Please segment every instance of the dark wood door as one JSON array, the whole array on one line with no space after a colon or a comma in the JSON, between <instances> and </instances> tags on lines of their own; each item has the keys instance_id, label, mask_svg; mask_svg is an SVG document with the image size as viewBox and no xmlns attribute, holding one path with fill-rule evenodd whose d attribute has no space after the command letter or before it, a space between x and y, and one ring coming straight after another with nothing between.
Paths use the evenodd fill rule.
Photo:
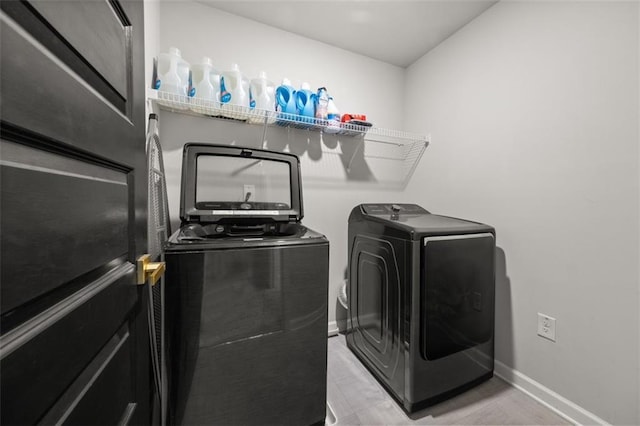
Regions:
<instances>
[{"instance_id":1,"label":"dark wood door","mask_svg":"<svg viewBox=\"0 0 640 426\"><path fill-rule=\"evenodd\" d=\"M1 420L2 425L43 423L92 424L149 424L151 396L148 337L144 288L135 284L135 259L146 250L146 182L143 50L143 1L110 0L56 1L4 1L0 2L1 78L1 206L0 322Z\"/></svg>"}]
</instances>

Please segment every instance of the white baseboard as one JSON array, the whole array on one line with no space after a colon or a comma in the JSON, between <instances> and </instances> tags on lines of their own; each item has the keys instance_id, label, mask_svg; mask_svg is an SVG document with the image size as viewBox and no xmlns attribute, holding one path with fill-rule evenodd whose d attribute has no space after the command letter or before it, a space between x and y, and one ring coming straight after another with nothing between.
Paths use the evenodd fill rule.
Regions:
<instances>
[{"instance_id":1,"label":"white baseboard","mask_svg":"<svg viewBox=\"0 0 640 426\"><path fill-rule=\"evenodd\" d=\"M494 368L495 375L501 378L534 399L552 410L567 420L578 425L608 425L610 424L597 416L527 376L496 360Z\"/></svg>"},{"instance_id":2,"label":"white baseboard","mask_svg":"<svg viewBox=\"0 0 640 426\"><path fill-rule=\"evenodd\" d=\"M334 336L338 334L339 332L339 330L337 326L337 322L336 321L332 321L328 323L328 337Z\"/></svg>"}]
</instances>

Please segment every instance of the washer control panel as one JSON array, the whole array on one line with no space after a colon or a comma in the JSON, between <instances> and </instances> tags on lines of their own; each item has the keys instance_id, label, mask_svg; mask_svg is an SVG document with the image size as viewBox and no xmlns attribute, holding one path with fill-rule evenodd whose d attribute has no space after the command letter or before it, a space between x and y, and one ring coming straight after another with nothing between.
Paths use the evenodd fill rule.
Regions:
<instances>
[{"instance_id":1,"label":"washer control panel","mask_svg":"<svg viewBox=\"0 0 640 426\"><path fill-rule=\"evenodd\" d=\"M429 214L429 212L423 208L415 204L399 204L363 204L362 207L363 212L368 215L416 215Z\"/></svg>"}]
</instances>

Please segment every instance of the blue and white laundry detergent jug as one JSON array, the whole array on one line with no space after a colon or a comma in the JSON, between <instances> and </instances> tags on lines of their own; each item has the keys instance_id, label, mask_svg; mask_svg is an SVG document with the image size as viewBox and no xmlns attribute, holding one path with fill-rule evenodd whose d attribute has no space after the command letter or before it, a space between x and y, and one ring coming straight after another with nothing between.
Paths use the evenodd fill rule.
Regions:
<instances>
[{"instance_id":1,"label":"blue and white laundry detergent jug","mask_svg":"<svg viewBox=\"0 0 640 426\"><path fill-rule=\"evenodd\" d=\"M279 118L284 119L277 122L284 124L288 120L295 120L297 114L296 101L295 97L296 93L295 89L291 86L291 82L286 78L284 78L281 85L277 87L275 96L276 100L276 109Z\"/></svg>"},{"instance_id":2,"label":"blue and white laundry detergent jug","mask_svg":"<svg viewBox=\"0 0 640 426\"><path fill-rule=\"evenodd\" d=\"M315 113L315 94L311 91L308 83L304 82L301 86L301 89L296 92L296 105L298 116L299 114L298 121L305 123L312 123L315 121L313 120Z\"/></svg>"},{"instance_id":3,"label":"blue and white laundry detergent jug","mask_svg":"<svg viewBox=\"0 0 640 426\"><path fill-rule=\"evenodd\" d=\"M237 64L233 64L231 70L223 72L220 79L220 91L221 115L230 118L245 120L249 117L249 80L241 73Z\"/></svg>"}]
</instances>

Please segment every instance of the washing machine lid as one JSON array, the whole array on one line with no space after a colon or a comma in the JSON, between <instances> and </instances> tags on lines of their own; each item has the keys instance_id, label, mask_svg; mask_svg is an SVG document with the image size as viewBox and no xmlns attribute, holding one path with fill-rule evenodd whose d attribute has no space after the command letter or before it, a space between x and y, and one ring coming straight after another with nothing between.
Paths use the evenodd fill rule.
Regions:
<instances>
[{"instance_id":1,"label":"washing machine lid","mask_svg":"<svg viewBox=\"0 0 640 426\"><path fill-rule=\"evenodd\" d=\"M251 222L262 223L271 221L286 222L299 222L303 217L303 209L299 158L292 154L249 148L198 143L186 143L183 153L180 216L183 222L215 223L220 221L231 222Z\"/></svg>"},{"instance_id":2,"label":"washing machine lid","mask_svg":"<svg viewBox=\"0 0 640 426\"><path fill-rule=\"evenodd\" d=\"M349 223L366 221L382 223L386 230L397 230L404 234L409 234L412 240L419 240L426 236L436 235L464 234L485 232L494 233L493 227L482 223L463 219L433 214L416 204L369 203L357 206L353 209L349 218Z\"/></svg>"}]
</instances>

